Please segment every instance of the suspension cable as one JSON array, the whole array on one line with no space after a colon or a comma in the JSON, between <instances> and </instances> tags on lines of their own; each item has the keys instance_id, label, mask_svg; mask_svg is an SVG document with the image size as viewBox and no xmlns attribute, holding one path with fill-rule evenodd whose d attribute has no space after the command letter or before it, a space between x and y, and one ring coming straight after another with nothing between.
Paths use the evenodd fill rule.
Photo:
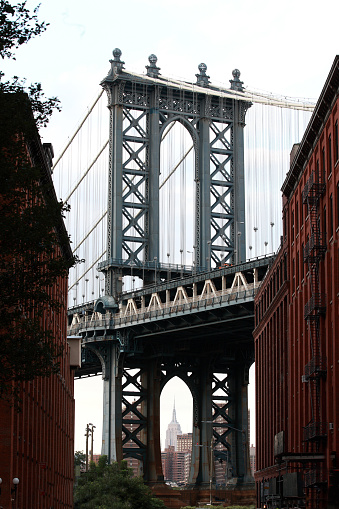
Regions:
<instances>
[{"instance_id":1,"label":"suspension cable","mask_svg":"<svg viewBox=\"0 0 339 509\"><path fill-rule=\"evenodd\" d=\"M69 291L87 274L106 253L107 251L106 249L93 263L76 281L68 288L68 292Z\"/></svg>"},{"instance_id":2,"label":"suspension cable","mask_svg":"<svg viewBox=\"0 0 339 509\"><path fill-rule=\"evenodd\" d=\"M64 149L59 156L51 169L52 173L71 144L76 136L79 132L87 119L92 112L94 108L103 94L104 90L101 90L100 94L98 96L93 104L88 111L84 118L71 138Z\"/></svg>"}]
</instances>

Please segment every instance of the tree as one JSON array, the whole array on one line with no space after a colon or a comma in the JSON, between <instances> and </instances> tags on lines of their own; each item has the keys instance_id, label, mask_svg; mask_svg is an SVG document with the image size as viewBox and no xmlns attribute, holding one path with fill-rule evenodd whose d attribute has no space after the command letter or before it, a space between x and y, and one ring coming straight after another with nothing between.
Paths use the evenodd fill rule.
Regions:
<instances>
[{"instance_id":1,"label":"tree","mask_svg":"<svg viewBox=\"0 0 339 509\"><path fill-rule=\"evenodd\" d=\"M74 456L74 465L77 466L84 467L86 463L86 454L82 451L75 451Z\"/></svg>"},{"instance_id":2,"label":"tree","mask_svg":"<svg viewBox=\"0 0 339 509\"><path fill-rule=\"evenodd\" d=\"M0 0L0 56L4 59L5 57L10 58L15 58L12 48L18 48L23 44L27 43L32 37L39 35L45 31L48 25L45 22L39 23L37 16L39 6L35 7L32 14L26 7L26 1L13 5L7 0Z\"/></svg>"},{"instance_id":3,"label":"tree","mask_svg":"<svg viewBox=\"0 0 339 509\"><path fill-rule=\"evenodd\" d=\"M59 368L57 359L61 351L62 345L57 343L53 337L52 314L62 312L66 305L55 286L59 278L67 277L68 271L74 262L69 246L69 239L62 221L62 216L67 208L61 203L57 201L48 168L39 159L44 153L35 125L27 96L19 92L12 94L4 94L0 92L0 106L3 122L0 132L0 179L1 183L0 198L0 293L1 297L0 316L0 398L11 393L12 382L18 382L57 372Z\"/></svg>"},{"instance_id":4,"label":"tree","mask_svg":"<svg viewBox=\"0 0 339 509\"><path fill-rule=\"evenodd\" d=\"M46 125L52 112L58 105L57 98L45 99L40 83L25 87L25 81L15 77L12 81L0 82L0 109L1 113L0 132L0 296L0 398L10 398L13 394L13 387L18 393L18 386L13 384L58 372L58 357L63 346L55 342L51 323L53 314L62 312L66 304L62 299L55 286L59 278L66 277L69 269L75 262L70 250L68 236L61 218L67 210L63 203L57 201L44 151L38 133L37 126ZM0 54L2 58L8 57L13 58L12 50L44 31L47 25L43 23L39 24L36 17L37 8L30 14L24 3L12 6L7 0L0 0Z\"/></svg>"},{"instance_id":5,"label":"tree","mask_svg":"<svg viewBox=\"0 0 339 509\"><path fill-rule=\"evenodd\" d=\"M98 466L91 462L89 471L81 476L75 489L74 498L75 509L161 509L165 507L162 501L152 496L151 490L145 485L140 477L133 477L132 470L127 467L126 460L119 463L108 464L106 456L100 456Z\"/></svg>"}]
</instances>

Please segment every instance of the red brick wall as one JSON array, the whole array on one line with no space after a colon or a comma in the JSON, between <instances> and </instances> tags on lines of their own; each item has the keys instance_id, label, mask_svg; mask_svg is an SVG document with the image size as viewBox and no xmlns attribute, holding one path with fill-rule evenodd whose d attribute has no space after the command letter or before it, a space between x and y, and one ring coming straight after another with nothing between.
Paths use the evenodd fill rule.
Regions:
<instances>
[{"instance_id":1,"label":"red brick wall","mask_svg":"<svg viewBox=\"0 0 339 509\"><path fill-rule=\"evenodd\" d=\"M5 507L10 507L12 480L15 476L20 480L17 490L17 507L24 509L72 508L74 440L74 408L73 375L69 365L70 353L66 338L66 317L65 311L59 314L55 313L46 315L46 322L52 325L56 343L64 345L64 351L61 359L60 374L42 378L38 378L33 381L23 383L21 394L21 412L17 411L7 403L0 401L0 458L2 485L1 504ZM55 290L65 301L67 293L67 279L59 279Z\"/></svg>"},{"instance_id":2,"label":"red brick wall","mask_svg":"<svg viewBox=\"0 0 339 509\"><path fill-rule=\"evenodd\" d=\"M254 333L256 361L256 449L257 472L255 476L257 485L258 505L260 501L260 482L278 476L278 467L274 459L274 434L285 431L285 453L322 452L326 457L320 471L324 481L321 497L314 488L305 491L311 508L315 502L315 498L319 495L320 507L326 507L326 501L330 495L335 458L339 457L339 262L338 254L339 238L339 157L337 147L337 133L339 117L339 93L328 110L318 112L322 123L313 143L312 150L308 146L299 175L289 175L291 186L287 188L283 209L284 223L283 245L255 300L256 326ZM310 280L307 263L303 262L303 249L310 235L310 225L307 206L302 204L302 192L313 171L323 171L324 166L326 191L319 201L319 218L321 231L326 231L326 252L323 259L319 260L320 291L326 294L326 314L320 317L320 346L321 356L326 357L327 374L320 379L319 412L318 420L326 424L327 438L305 443L303 429L313 418L309 384L302 381L306 365L312 358L311 340L307 322L304 318L304 307L311 297ZM311 469L315 466L310 464L303 469L301 464L290 462L284 471L280 469L280 474L300 470L304 476L307 469ZM277 283L279 268L286 254L286 281L282 285ZM331 142L331 159L329 146Z\"/></svg>"}]
</instances>

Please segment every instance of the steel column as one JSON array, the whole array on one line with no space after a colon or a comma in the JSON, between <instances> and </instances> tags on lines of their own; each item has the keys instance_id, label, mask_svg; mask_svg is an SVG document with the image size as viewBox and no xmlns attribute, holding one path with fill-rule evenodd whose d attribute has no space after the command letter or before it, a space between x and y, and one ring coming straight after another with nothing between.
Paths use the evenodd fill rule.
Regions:
<instances>
[{"instance_id":1,"label":"steel column","mask_svg":"<svg viewBox=\"0 0 339 509\"><path fill-rule=\"evenodd\" d=\"M199 136L199 144L198 171L196 200L196 215L197 219L196 226L195 242L198 247L197 255L198 253L197 265L203 267L210 268L211 258L211 219L210 196L210 154L209 131L210 121L206 114L206 97L201 103L201 117L198 124Z\"/></svg>"},{"instance_id":2,"label":"steel column","mask_svg":"<svg viewBox=\"0 0 339 509\"><path fill-rule=\"evenodd\" d=\"M104 363L103 377L104 381L103 410L102 450L101 453L107 456L110 463L113 461L120 461L122 458L122 438L121 434L122 422L122 418L121 403L122 399L121 384L121 377L119 372L118 359L118 344L110 342L105 348L106 352Z\"/></svg>"},{"instance_id":3,"label":"steel column","mask_svg":"<svg viewBox=\"0 0 339 509\"><path fill-rule=\"evenodd\" d=\"M237 251L234 262L239 263L246 261L246 239L245 216L245 187L244 164L244 136L243 134L245 111L243 102L233 100L234 119L233 128L233 164L234 186L234 231L235 247Z\"/></svg>"},{"instance_id":4,"label":"steel column","mask_svg":"<svg viewBox=\"0 0 339 509\"><path fill-rule=\"evenodd\" d=\"M142 385L147 387L147 431L146 456L144 470L144 479L149 483L163 482L162 466L161 459L160 434L160 372L158 368L158 362L155 360L149 362Z\"/></svg>"},{"instance_id":5,"label":"steel column","mask_svg":"<svg viewBox=\"0 0 339 509\"><path fill-rule=\"evenodd\" d=\"M119 97L121 86L119 87L113 87L109 89L110 128L109 135L109 142L110 151L108 189L108 208L107 231L107 258L122 259L122 214L121 212L123 208L122 191L123 137L123 108L122 103ZM107 271L105 286L105 294L115 296L121 293L122 289L122 282L120 272L111 268Z\"/></svg>"},{"instance_id":6,"label":"steel column","mask_svg":"<svg viewBox=\"0 0 339 509\"><path fill-rule=\"evenodd\" d=\"M149 150L148 159L149 165L148 169L149 193L148 199L149 205L149 215L148 222L149 228L145 230L148 237L148 242L147 246L149 251L146 255L145 259L150 261L155 260L159 262L159 189L160 159L160 145L159 122L158 87L155 87L150 96L149 125ZM156 271L153 272L155 278Z\"/></svg>"}]
</instances>

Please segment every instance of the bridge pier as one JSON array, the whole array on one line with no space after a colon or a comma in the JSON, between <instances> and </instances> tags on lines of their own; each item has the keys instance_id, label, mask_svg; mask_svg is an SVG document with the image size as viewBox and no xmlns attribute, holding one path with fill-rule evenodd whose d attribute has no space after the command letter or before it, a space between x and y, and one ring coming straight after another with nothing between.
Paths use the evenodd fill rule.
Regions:
<instances>
[{"instance_id":1,"label":"bridge pier","mask_svg":"<svg viewBox=\"0 0 339 509\"><path fill-rule=\"evenodd\" d=\"M188 481L191 488L201 494L209 492L211 479L213 488L215 480L215 461L222 460L227 467L223 478L217 482L239 490L251 490L253 483L250 473L248 425L248 374L254 355L252 338L253 322L253 298L259 283L266 273L268 260L257 260L244 265L240 274L239 267L227 267L207 273L203 277L199 274L176 281L158 284L156 298L154 288L136 290L119 303L111 296L100 297L90 308L84 306L73 312L70 334L83 334L84 360L80 375L103 373L104 385L104 412L102 453L107 455L110 461L119 461L123 458L132 458L140 462L139 472L149 484L159 487L163 484L160 443L160 393L171 378L178 377L189 387L193 400L193 445L191 466ZM93 358L89 351L95 352L97 358ZM180 290L183 299L177 298Z\"/></svg>"},{"instance_id":2,"label":"bridge pier","mask_svg":"<svg viewBox=\"0 0 339 509\"><path fill-rule=\"evenodd\" d=\"M122 416L121 402L122 398L121 375L119 371L118 354L118 344L110 342L105 346L93 349L99 357L103 365L103 378L104 382L103 403L103 419L102 442L102 447L101 454L108 457L109 462L118 461L122 460L122 440L121 436ZM104 356L101 354L104 350Z\"/></svg>"},{"instance_id":3,"label":"bridge pier","mask_svg":"<svg viewBox=\"0 0 339 509\"><path fill-rule=\"evenodd\" d=\"M146 402L147 406L146 414L147 420L146 456L144 470L144 478L149 484L153 484L165 481L162 472L160 436L160 376L159 363L156 361L150 361L148 364L147 369L142 378L142 385L146 388L147 394Z\"/></svg>"},{"instance_id":4,"label":"bridge pier","mask_svg":"<svg viewBox=\"0 0 339 509\"><path fill-rule=\"evenodd\" d=\"M247 362L244 363L236 365L229 375L229 385L231 394L233 394L234 400L229 410L229 415L235 425L230 428L234 431L231 437L231 449L232 457L236 459L233 463L233 477L237 477L237 485L241 485L255 482L251 474L249 456L248 429L248 388L249 366Z\"/></svg>"}]
</instances>

